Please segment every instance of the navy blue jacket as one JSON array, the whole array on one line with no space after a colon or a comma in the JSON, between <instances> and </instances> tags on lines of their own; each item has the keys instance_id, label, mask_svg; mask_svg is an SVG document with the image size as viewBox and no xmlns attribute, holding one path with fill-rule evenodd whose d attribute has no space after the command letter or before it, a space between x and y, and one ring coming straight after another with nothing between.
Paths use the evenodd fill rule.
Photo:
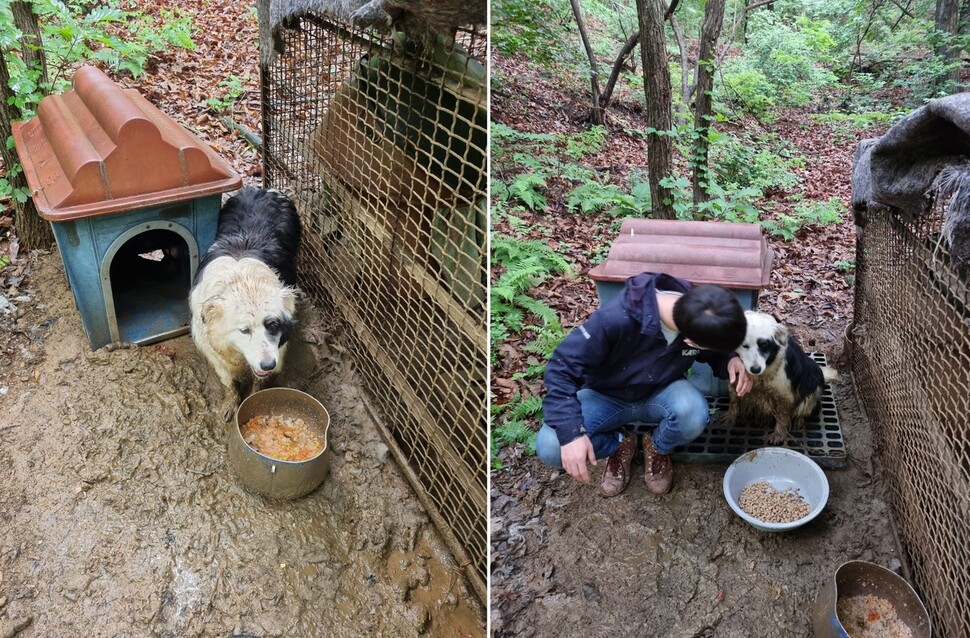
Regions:
<instances>
[{"instance_id":1,"label":"navy blue jacket","mask_svg":"<svg viewBox=\"0 0 970 638\"><path fill-rule=\"evenodd\" d=\"M657 391L683 377L696 360L709 363L717 376L726 379L729 355L703 350L687 345L680 333L669 347L662 331L656 297L657 289L687 293L693 286L690 282L665 274L642 273L629 279L618 296L594 312L585 323L574 329L555 350L545 372L544 379L547 392L543 400L544 422L555 429L561 446L567 444L580 436L584 425L581 407L576 395L581 388L589 388L630 403L647 399Z\"/></svg>"}]
</instances>

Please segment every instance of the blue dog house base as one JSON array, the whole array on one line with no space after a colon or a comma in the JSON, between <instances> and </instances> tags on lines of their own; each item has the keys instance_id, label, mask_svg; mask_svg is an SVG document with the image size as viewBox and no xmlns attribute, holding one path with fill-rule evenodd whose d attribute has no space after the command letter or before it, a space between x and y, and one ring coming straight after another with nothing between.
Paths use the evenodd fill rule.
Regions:
<instances>
[{"instance_id":1,"label":"blue dog house base","mask_svg":"<svg viewBox=\"0 0 970 638\"><path fill-rule=\"evenodd\" d=\"M36 118L13 124L13 136L37 210L51 225L88 341L96 349L117 341L147 344L187 333L190 325L189 294L201 257L215 239L222 193L239 188L243 180L207 146L140 96L136 91L121 89L99 70L89 66L77 70L72 91L42 99Z\"/></svg>"},{"instance_id":2,"label":"blue dog house base","mask_svg":"<svg viewBox=\"0 0 970 638\"><path fill-rule=\"evenodd\" d=\"M88 340L95 349L114 342L127 341L144 345L184 334L189 330L190 316L187 298L200 260L200 245L208 247L214 239L222 197L214 196L168 206L86 218L51 224Z\"/></svg>"}]
</instances>

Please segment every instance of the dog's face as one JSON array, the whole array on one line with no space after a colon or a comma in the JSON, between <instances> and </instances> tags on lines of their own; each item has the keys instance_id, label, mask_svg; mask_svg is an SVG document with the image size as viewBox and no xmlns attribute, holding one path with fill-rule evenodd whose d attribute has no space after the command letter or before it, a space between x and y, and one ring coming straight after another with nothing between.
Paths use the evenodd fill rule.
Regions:
<instances>
[{"instance_id":1,"label":"dog's face","mask_svg":"<svg viewBox=\"0 0 970 638\"><path fill-rule=\"evenodd\" d=\"M740 357L748 374L755 376L759 376L765 373L776 361L783 360L783 353L788 341L788 329L770 315L746 310L747 331L744 341L736 350Z\"/></svg>"},{"instance_id":2,"label":"dog's face","mask_svg":"<svg viewBox=\"0 0 970 638\"><path fill-rule=\"evenodd\" d=\"M238 277L222 289L221 294L213 296L204 303L201 310L202 320L207 327L212 348L227 358L242 358L255 376L262 378L278 370L281 364L281 350L290 337L295 327L296 290L281 285L265 266L254 262L243 264Z\"/></svg>"},{"instance_id":3,"label":"dog's face","mask_svg":"<svg viewBox=\"0 0 970 638\"><path fill-rule=\"evenodd\" d=\"M276 313L270 312L258 314L248 314L239 320L227 336L229 344L245 358L253 374L258 377L265 377L277 370L280 364L280 350L288 340L295 325L293 317L285 312Z\"/></svg>"}]
</instances>

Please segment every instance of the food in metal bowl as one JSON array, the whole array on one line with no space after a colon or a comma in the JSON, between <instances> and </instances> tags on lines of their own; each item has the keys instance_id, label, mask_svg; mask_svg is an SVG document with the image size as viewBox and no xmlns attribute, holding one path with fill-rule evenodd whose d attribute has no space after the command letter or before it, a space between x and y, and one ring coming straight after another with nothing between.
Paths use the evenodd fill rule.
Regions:
<instances>
[{"instance_id":1,"label":"food in metal bowl","mask_svg":"<svg viewBox=\"0 0 970 638\"><path fill-rule=\"evenodd\" d=\"M896 609L891 602L878 596L871 595L839 596L837 603L837 614L842 625L851 638L912 638L913 634L909 627L898 618Z\"/></svg>"},{"instance_id":2,"label":"food in metal bowl","mask_svg":"<svg viewBox=\"0 0 970 638\"><path fill-rule=\"evenodd\" d=\"M252 418L240 430L245 442L259 453L277 460L293 462L303 461L316 457L323 449L324 443L301 418L260 415Z\"/></svg>"}]
</instances>

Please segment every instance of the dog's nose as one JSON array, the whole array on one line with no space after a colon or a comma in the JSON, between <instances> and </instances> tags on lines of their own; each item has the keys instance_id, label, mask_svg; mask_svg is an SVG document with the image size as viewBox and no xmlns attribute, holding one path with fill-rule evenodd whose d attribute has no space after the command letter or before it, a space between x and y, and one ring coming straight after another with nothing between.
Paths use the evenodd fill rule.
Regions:
<instances>
[{"instance_id":1,"label":"dog's nose","mask_svg":"<svg viewBox=\"0 0 970 638\"><path fill-rule=\"evenodd\" d=\"M760 374L761 370L761 366L753 366L750 368L750 372L755 375Z\"/></svg>"},{"instance_id":2,"label":"dog's nose","mask_svg":"<svg viewBox=\"0 0 970 638\"><path fill-rule=\"evenodd\" d=\"M278 362L274 359L270 360L265 360L260 362L260 368L264 371L268 372L274 370Z\"/></svg>"}]
</instances>

